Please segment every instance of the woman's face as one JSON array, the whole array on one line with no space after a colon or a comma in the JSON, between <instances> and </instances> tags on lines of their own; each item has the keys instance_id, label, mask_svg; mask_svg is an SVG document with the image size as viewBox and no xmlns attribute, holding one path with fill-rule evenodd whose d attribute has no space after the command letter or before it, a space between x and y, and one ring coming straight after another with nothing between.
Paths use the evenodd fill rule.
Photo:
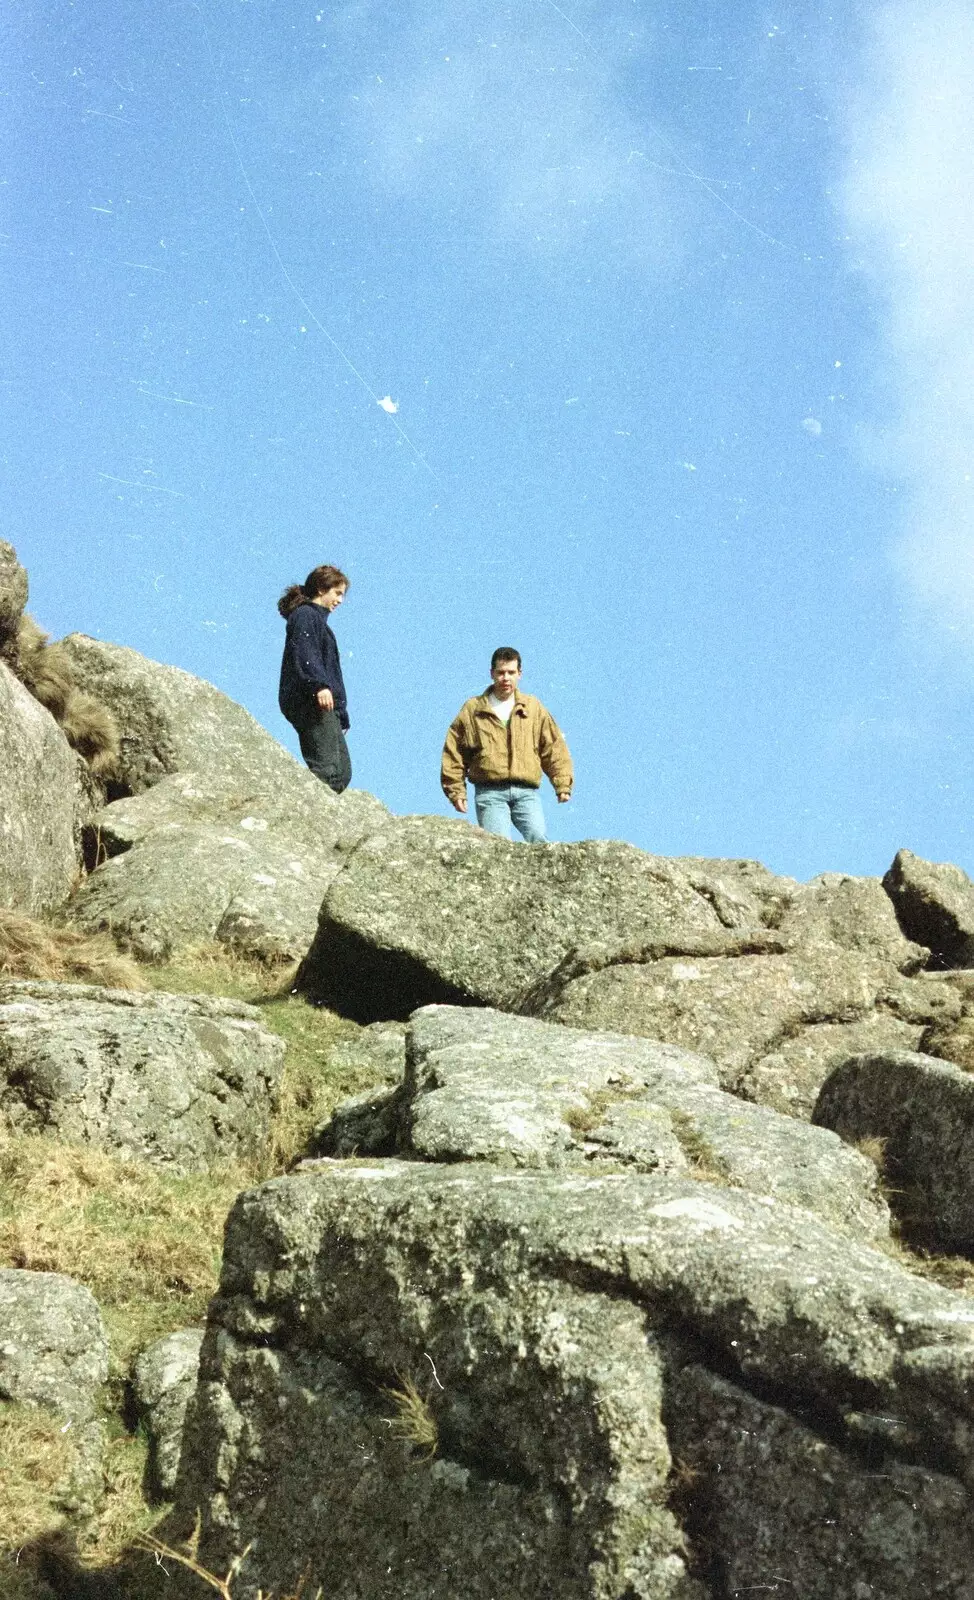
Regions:
<instances>
[{"instance_id":1,"label":"woman's face","mask_svg":"<svg viewBox=\"0 0 974 1600\"><path fill-rule=\"evenodd\" d=\"M342 585L336 585L314 597L314 603L319 605L326 609L329 613L334 611L342 602L346 593L346 587Z\"/></svg>"}]
</instances>

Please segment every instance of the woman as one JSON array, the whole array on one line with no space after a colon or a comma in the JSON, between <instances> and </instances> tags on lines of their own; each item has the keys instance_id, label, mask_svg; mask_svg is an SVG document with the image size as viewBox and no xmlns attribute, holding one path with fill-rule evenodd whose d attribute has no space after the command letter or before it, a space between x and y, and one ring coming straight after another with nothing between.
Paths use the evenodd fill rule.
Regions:
<instances>
[{"instance_id":1,"label":"woman","mask_svg":"<svg viewBox=\"0 0 974 1600\"><path fill-rule=\"evenodd\" d=\"M351 763L344 735L349 727L346 698L337 643L329 625L330 614L343 602L350 580L336 567L322 564L311 571L303 584L290 585L278 601L278 610L288 623L280 677L279 702L281 711L298 733L302 756L313 774L339 794L351 781Z\"/></svg>"}]
</instances>

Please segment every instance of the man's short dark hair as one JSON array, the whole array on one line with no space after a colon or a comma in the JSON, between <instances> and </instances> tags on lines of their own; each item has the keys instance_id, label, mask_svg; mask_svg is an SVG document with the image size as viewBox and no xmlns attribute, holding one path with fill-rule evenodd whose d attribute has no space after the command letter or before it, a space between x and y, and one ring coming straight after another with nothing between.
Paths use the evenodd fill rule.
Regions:
<instances>
[{"instance_id":1,"label":"man's short dark hair","mask_svg":"<svg viewBox=\"0 0 974 1600\"><path fill-rule=\"evenodd\" d=\"M518 672L523 668L520 654L515 648L504 646L495 649L492 654L490 666L492 672L499 662L513 661L517 662Z\"/></svg>"}]
</instances>

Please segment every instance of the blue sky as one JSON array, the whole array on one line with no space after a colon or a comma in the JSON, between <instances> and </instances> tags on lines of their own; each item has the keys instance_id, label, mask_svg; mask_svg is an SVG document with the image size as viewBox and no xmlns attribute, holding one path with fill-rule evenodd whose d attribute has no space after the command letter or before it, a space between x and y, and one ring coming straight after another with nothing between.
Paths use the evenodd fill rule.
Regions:
<instances>
[{"instance_id":1,"label":"blue sky","mask_svg":"<svg viewBox=\"0 0 974 1600\"><path fill-rule=\"evenodd\" d=\"M524 682L559 718L577 762L576 798L547 808L553 838L615 836L665 854L756 856L781 873L882 872L900 845L974 869L974 468L974 18L952 3L740 5L707 0L408 0L314 5L292 0L55 0L4 10L0 211L3 528L31 573L31 611L54 635L80 629L211 679L296 749L276 707L281 589L324 560L348 570L353 588L335 623L348 678L355 780L398 811L447 811L436 781L443 730L463 699L483 687L491 648L510 642L524 653Z\"/></svg>"}]
</instances>

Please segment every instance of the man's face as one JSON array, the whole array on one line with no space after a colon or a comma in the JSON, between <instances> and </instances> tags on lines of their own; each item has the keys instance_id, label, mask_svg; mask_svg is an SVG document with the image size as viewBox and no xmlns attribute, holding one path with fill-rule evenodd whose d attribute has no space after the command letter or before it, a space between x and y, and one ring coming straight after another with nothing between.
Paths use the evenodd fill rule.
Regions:
<instances>
[{"instance_id":1,"label":"man's face","mask_svg":"<svg viewBox=\"0 0 974 1600\"><path fill-rule=\"evenodd\" d=\"M491 676L495 693L499 699L504 700L511 697L514 693L521 674L516 659L498 661L491 669Z\"/></svg>"},{"instance_id":2,"label":"man's face","mask_svg":"<svg viewBox=\"0 0 974 1600\"><path fill-rule=\"evenodd\" d=\"M330 613L334 611L342 602L345 597L346 589L344 585L336 585L317 596L316 601Z\"/></svg>"}]
</instances>

